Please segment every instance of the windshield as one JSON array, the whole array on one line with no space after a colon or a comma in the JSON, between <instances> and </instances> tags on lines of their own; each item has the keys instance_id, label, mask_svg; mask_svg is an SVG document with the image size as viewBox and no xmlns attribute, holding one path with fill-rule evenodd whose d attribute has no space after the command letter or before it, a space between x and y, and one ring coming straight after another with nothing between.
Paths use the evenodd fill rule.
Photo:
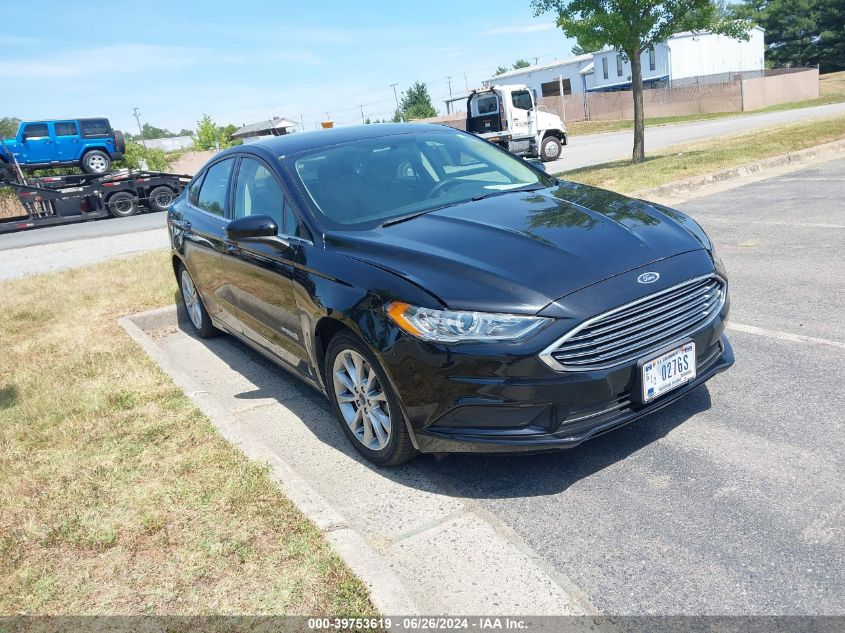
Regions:
<instances>
[{"instance_id":1,"label":"windshield","mask_svg":"<svg viewBox=\"0 0 845 633\"><path fill-rule=\"evenodd\" d=\"M363 140L320 149L298 156L294 162L295 172L328 226L334 228L370 228L394 219L464 202L480 197L518 189L547 187L551 184L550 179L537 173L520 159L474 136L444 129L438 131L395 135Z\"/></svg>"}]
</instances>

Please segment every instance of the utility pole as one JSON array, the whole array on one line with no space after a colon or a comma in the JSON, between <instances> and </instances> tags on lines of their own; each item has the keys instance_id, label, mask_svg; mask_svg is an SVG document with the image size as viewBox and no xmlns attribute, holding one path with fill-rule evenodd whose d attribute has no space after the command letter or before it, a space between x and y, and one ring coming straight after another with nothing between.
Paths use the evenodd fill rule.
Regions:
<instances>
[{"instance_id":1,"label":"utility pole","mask_svg":"<svg viewBox=\"0 0 845 633\"><path fill-rule=\"evenodd\" d=\"M446 79L448 84L450 99L452 98L452 90L451 85L453 76L447 76Z\"/></svg>"},{"instance_id":2,"label":"utility pole","mask_svg":"<svg viewBox=\"0 0 845 633\"><path fill-rule=\"evenodd\" d=\"M365 120L363 108L363 105L360 105L361 112L362 124L365 124Z\"/></svg>"},{"instance_id":3,"label":"utility pole","mask_svg":"<svg viewBox=\"0 0 845 633\"><path fill-rule=\"evenodd\" d=\"M301 130L304 131L305 131L304 124L304 118L302 114L300 115L301 125Z\"/></svg>"},{"instance_id":4,"label":"utility pole","mask_svg":"<svg viewBox=\"0 0 845 633\"><path fill-rule=\"evenodd\" d=\"M537 57L532 58L535 60L534 63L535 67L538 63L538 59L540 58Z\"/></svg>"},{"instance_id":5,"label":"utility pole","mask_svg":"<svg viewBox=\"0 0 845 633\"><path fill-rule=\"evenodd\" d=\"M145 141L142 126L140 120L140 114L136 106L133 110L133 115L136 120L138 126L142 144L146 150L146 146L147 148Z\"/></svg>"},{"instance_id":6,"label":"utility pole","mask_svg":"<svg viewBox=\"0 0 845 633\"><path fill-rule=\"evenodd\" d=\"M465 87L467 92L469 92L467 76L466 72L463 73L463 77L465 80Z\"/></svg>"},{"instance_id":7,"label":"utility pole","mask_svg":"<svg viewBox=\"0 0 845 633\"><path fill-rule=\"evenodd\" d=\"M396 110L399 111L399 104L398 97L396 89L398 82L391 84L388 86L393 88L396 105ZM400 118L403 118L401 114L400 112Z\"/></svg>"}]
</instances>

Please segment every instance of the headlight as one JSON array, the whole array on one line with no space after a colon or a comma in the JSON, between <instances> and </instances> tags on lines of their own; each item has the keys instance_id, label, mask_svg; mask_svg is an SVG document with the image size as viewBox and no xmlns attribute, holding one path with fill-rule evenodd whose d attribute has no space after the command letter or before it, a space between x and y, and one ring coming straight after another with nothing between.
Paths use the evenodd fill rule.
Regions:
<instances>
[{"instance_id":1,"label":"headlight","mask_svg":"<svg viewBox=\"0 0 845 633\"><path fill-rule=\"evenodd\" d=\"M409 334L428 341L447 343L477 341L511 341L523 339L546 325L551 319L540 317L461 311L438 310L414 306L401 302L393 302L386 306L387 313L393 322Z\"/></svg>"}]
</instances>

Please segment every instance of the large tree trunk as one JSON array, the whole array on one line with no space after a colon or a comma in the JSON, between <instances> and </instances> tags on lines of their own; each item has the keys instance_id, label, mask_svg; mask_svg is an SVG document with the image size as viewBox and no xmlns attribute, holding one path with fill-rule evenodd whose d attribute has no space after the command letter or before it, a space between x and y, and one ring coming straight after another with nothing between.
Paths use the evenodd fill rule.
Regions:
<instances>
[{"instance_id":1,"label":"large tree trunk","mask_svg":"<svg viewBox=\"0 0 845 633\"><path fill-rule=\"evenodd\" d=\"M634 104L634 137L633 154L632 158L634 162L640 162L644 160L644 118L643 97L642 76L641 59L640 52L638 51L630 55L632 78L632 88Z\"/></svg>"}]
</instances>

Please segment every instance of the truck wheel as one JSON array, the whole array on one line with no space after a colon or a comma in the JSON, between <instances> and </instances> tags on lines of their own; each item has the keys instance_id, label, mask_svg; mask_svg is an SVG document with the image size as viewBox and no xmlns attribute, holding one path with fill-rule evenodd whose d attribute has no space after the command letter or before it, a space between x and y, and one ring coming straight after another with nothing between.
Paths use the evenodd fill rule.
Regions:
<instances>
[{"instance_id":1,"label":"truck wheel","mask_svg":"<svg viewBox=\"0 0 845 633\"><path fill-rule=\"evenodd\" d=\"M547 136L542 142L540 156L542 162L547 162L557 160L561 154L561 143L555 136Z\"/></svg>"},{"instance_id":2,"label":"truck wheel","mask_svg":"<svg viewBox=\"0 0 845 633\"><path fill-rule=\"evenodd\" d=\"M173 190L166 186L158 186L148 193L148 205L150 210L159 212L166 211L176 196Z\"/></svg>"},{"instance_id":3,"label":"truck wheel","mask_svg":"<svg viewBox=\"0 0 845 633\"><path fill-rule=\"evenodd\" d=\"M98 150L93 150L86 153L82 159L82 170L89 174L104 174L108 172L111 164L111 159L105 152Z\"/></svg>"},{"instance_id":4,"label":"truck wheel","mask_svg":"<svg viewBox=\"0 0 845 633\"><path fill-rule=\"evenodd\" d=\"M137 214L139 209L137 197L129 192L124 191L113 194L107 201L107 207L110 214L114 217L127 217Z\"/></svg>"}]
</instances>

